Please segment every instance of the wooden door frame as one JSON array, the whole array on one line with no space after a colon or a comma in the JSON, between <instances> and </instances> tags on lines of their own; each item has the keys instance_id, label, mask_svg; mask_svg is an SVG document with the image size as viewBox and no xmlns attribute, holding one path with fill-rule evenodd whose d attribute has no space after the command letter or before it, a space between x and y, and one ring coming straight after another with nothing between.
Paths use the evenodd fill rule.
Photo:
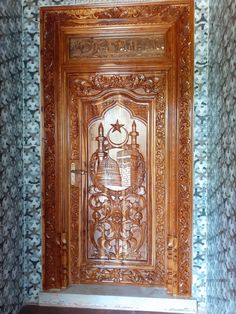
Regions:
<instances>
[{"instance_id":1,"label":"wooden door frame","mask_svg":"<svg viewBox=\"0 0 236 314\"><path fill-rule=\"evenodd\" d=\"M65 21L70 21L71 25L76 24L84 25L88 23L99 25L109 25L113 23L136 23L140 21L150 24L163 21L171 27L175 27L179 37L175 45L176 68L179 74L177 80L176 100L169 110L177 110L176 119L176 137L169 156L176 155L176 160L173 166L174 170L171 173L173 177L169 179L170 184L169 189L175 191L175 200L169 200L169 206L175 206L174 216L169 217L166 239L168 250L167 254L166 287L170 294L191 296L192 274L192 158L193 72L193 45L194 5L192 0L160 0L155 3L133 4L124 4L120 5L114 4L90 6L51 7L41 8L41 65L42 103L42 171L43 233L43 286L44 290L65 288L68 283L68 254L67 219L65 207L61 198L63 191L58 188L58 171L56 158L59 154L57 144L59 128L56 103L57 105L60 95L56 92L59 82L61 62L59 57L60 47L60 28Z\"/></svg>"}]
</instances>

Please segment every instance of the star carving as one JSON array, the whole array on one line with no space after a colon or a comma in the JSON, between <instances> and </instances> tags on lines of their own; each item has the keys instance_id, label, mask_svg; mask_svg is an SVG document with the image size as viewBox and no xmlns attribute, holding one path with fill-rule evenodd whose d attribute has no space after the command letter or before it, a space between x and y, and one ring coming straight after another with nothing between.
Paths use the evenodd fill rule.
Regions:
<instances>
[{"instance_id":1,"label":"star carving","mask_svg":"<svg viewBox=\"0 0 236 314\"><path fill-rule=\"evenodd\" d=\"M120 124L118 120L118 118L115 124L111 124L112 128L112 132L113 134L116 130L117 131L121 133L121 129L124 125L125 124Z\"/></svg>"}]
</instances>

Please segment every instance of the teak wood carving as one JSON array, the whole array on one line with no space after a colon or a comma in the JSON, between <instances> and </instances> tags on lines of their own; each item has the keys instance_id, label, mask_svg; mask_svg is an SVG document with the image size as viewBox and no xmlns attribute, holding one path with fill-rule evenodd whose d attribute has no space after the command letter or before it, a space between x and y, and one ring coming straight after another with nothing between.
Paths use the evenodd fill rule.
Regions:
<instances>
[{"instance_id":1,"label":"teak wood carving","mask_svg":"<svg viewBox=\"0 0 236 314\"><path fill-rule=\"evenodd\" d=\"M53 7L41 9L41 57L43 137L43 285L45 290L65 287L73 283L101 283L158 286L166 289L170 294L191 295L191 236L192 214L192 134L193 58L193 1L173 0L153 3L129 5Z\"/></svg>"},{"instance_id":2,"label":"teak wood carving","mask_svg":"<svg viewBox=\"0 0 236 314\"><path fill-rule=\"evenodd\" d=\"M135 37L107 38L108 37L100 38L81 38L73 37L69 39L69 58L73 59L78 58L116 58L131 57L136 58L140 56L143 57L155 57L160 56L165 54L165 49L164 36L156 36L158 35L147 38L144 36Z\"/></svg>"}]
</instances>

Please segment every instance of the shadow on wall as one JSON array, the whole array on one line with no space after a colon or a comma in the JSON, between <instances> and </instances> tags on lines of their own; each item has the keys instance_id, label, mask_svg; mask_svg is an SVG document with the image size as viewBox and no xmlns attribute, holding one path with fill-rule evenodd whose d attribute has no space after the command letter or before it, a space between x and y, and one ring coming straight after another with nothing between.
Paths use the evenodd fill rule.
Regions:
<instances>
[{"instance_id":1,"label":"shadow on wall","mask_svg":"<svg viewBox=\"0 0 236 314\"><path fill-rule=\"evenodd\" d=\"M153 312L145 312L129 311L111 310L91 309L74 308L58 307L52 307L33 305L27 305L23 306L19 313L20 314L141 314L139 313L146 314L167 314L169 313ZM174 313L177 314L182 314L180 313Z\"/></svg>"}]
</instances>

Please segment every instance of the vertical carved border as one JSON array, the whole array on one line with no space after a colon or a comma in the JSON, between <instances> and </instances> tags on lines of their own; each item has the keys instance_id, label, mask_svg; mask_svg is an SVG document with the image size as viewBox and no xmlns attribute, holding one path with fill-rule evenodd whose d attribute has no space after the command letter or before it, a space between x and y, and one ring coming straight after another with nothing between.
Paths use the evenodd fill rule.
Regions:
<instances>
[{"instance_id":1,"label":"vertical carved border","mask_svg":"<svg viewBox=\"0 0 236 314\"><path fill-rule=\"evenodd\" d=\"M55 56L55 26L56 14L46 14L41 16L41 33L44 34L41 41L42 47L41 58L42 56L41 67L41 72L43 88L42 93L42 103L43 123L42 128L43 132L43 179L42 183L43 209L43 229L44 233L43 242L43 288L46 289L61 288L61 282L60 278L61 268L60 258L61 246L61 240L57 230L57 226L58 214L56 206L56 123L55 88L56 61Z\"/></svg>"},{"instance_id":2,"label":"vertical carved border","mask_svg":"<svg viewBox=\"0 0 236 314\"><path fill-rule=\"evenodd\" d=\"M79 279L79 232L80 216L79 211L81 195L82 191L80 186L70 184L70 221L69 219L70 227L69 233L70 237L69 239L70 269L70 273L71 283L78 283ZM71 162L74 162L75 164L79 163L81 158L80 153L80 142L81 140L80 136L79 117L78 102L77 98L73 94L71 91L69 100L70 124L70 156Z\"/></svg>"},{"instance_id":3,"label":"vertical carved border","mask_svg":"<svg viewBox=\"0 0 236 314\"><path fill-rule=\"evenodd\" d=\"M154 202L155 206L156 222L155 229L156 227L156 266L155 273L158 273L157 277L160 285L166 286L166 270L167 264L165 251L167 250L166 242L165 238L166 222L166 211L165 213L166 205L166 167L167 167L165 158L166 146L166 104L166 98L165 91L167 87L166 84L166 74L162 79L160 83L161 87L157 95L157 99L155 111L156 111L155 128L156 132L155 136L156 148L155 160L156 172L156 188L156 199Z\"/></svg>"},{"instance_id":4,"label":"vertical carved border","mask_svg":"<svg viewBox=\"0 0 236 314\"><path fill-rule=\"evenodd\" d=\"M177 109L178 113L177 128L178 126L178 147L177 154L178 161L177 172L177 186L178 200L177 205L178 225L177 223L178 237L178 295L191 295L191 288L192 280L191 276L192 242L192 114L193 92L193 21L193 13L190 6L186 6L178 21L177 28L179 34L178 41L178 87Z\"/></svg>"}]
</instances>

